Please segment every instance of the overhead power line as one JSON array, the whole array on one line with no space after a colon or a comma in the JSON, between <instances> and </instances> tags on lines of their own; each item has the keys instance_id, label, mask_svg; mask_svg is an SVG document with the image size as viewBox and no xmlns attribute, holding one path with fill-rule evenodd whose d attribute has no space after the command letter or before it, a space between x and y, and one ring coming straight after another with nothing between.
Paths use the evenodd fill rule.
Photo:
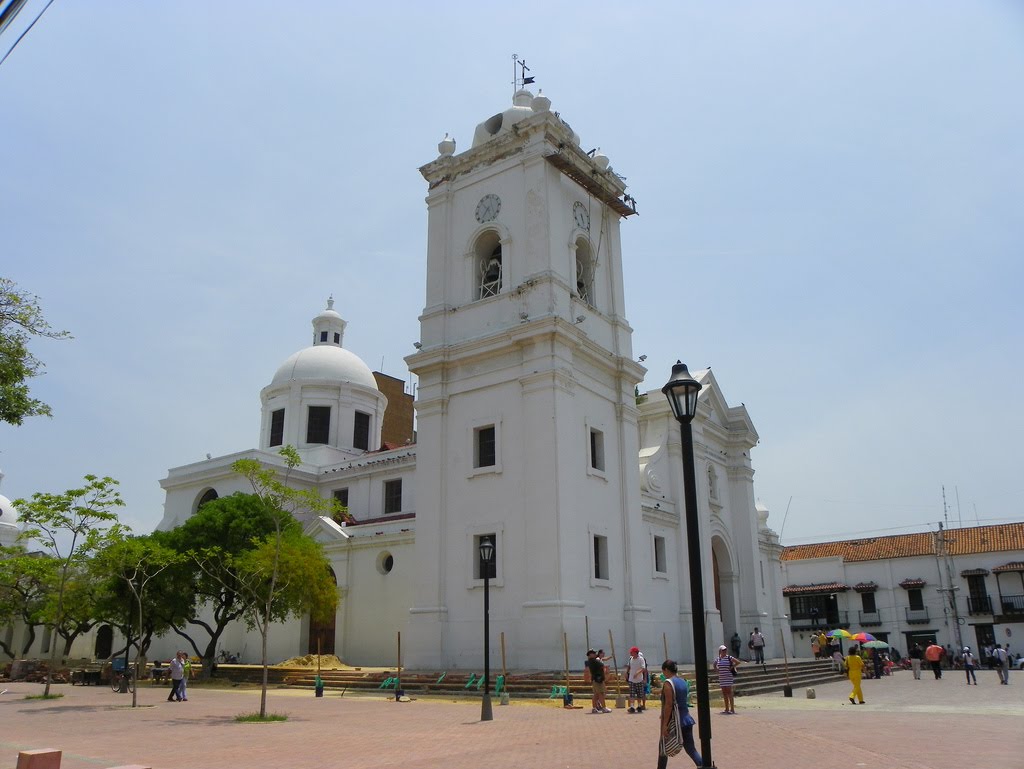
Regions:
<instances>
[{"instance_id":1,"label":"overhead power line","mask_svg":"<svg viewBox=\"0 0 1024 769\"><path fill-rule=\"evenodd\" d=\"M9 48L0 61L0 67L2 65L24 37L52 4L55 0L49 0L39 13L15 41L13 45ZM7 20L7 24L17 13L25 2L21 2L16 9L15 7L13 12ZM19 0L15 0L5 11L13 7Z\"/></svg>"}]
</instances>

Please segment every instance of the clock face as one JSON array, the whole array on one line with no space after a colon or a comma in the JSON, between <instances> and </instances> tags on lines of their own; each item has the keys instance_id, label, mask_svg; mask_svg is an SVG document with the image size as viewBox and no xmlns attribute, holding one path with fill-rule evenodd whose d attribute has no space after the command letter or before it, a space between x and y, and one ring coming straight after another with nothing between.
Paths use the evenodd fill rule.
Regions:
<instances>
[{"instance_id":1,"label":"clock face","mask_svg":"<svg viewBox=\"0 0 1024 769\"><path fill-rule=\"evenodd\" d=\"M585 230L589 230L590 224L590 218L589 213L584 205L580 202L576 202L573 207L574 221L579 228Z\"/></svg>"},{"instance_id":2,"label":"clock face","mask_svg":"<svg viewBox=\"0 0 1024 769\"><path fill-rule=\"evenodd\" d=\"M491 194L487 194L481 198L476 208L475 215L478 222L482 223L491 221L497 218L501 207L501 200L497 195Z\"/></svg>"}]
</instances>

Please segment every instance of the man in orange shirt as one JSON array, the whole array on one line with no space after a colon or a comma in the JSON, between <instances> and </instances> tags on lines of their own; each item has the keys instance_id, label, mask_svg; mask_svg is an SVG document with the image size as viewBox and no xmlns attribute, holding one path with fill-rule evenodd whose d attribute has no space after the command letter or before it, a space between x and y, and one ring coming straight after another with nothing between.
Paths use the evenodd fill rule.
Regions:
<instances>
[{"instance_id":1,"label":"man in orange shirt","mask_svg":"<svg viewBox=\"0 0 1024 769\"><path fill-rule=\"evenodd\" d=\"M932 641L929 646L925 649L924 656L931 666L936 680L941 679L942 675L941 670L941 662L944 652L943 648L934 641Z\"/></svg>"}]
</instances>

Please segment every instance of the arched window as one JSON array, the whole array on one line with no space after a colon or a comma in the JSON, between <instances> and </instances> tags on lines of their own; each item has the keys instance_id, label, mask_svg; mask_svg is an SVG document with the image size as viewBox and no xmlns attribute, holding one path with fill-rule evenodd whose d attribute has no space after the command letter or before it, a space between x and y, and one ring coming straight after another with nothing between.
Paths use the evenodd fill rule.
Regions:
<instances>
[{"instance_id":1,"label":"arched window","mask_svg":"<svg viewBox=\"0 0 1024 769\"><path fill-rule=\"evenodd\" d=\"M499 236L494 232L487 232L479 239L474 250L475 258L475 276L476 284L475 299L481 299L496 296L501 292L503 283L503 254Z\"/></svg>"},{"instance_id":2,"label":"arched window","mask_svg":"<svg viewBox=\"0 0 1024 769\"><path fill-rule=\"evenodd\" d=\"M575 292L579 299L590 305L594 305L593 290L594 266L591 251L588 243L581 239L576 242L575 267Z\"/></svg>"},{"instance_id":3,"label":"arched window","mask_svg":"<svg viewBox=\"0 0 1024 769\"><path fill-rule=\"evenodd\" d=\"M195 510L197 511L209 502L218 499L219 496L215 489L211 488L205 491L198 499Z\"/></svg>"}]
</instances>

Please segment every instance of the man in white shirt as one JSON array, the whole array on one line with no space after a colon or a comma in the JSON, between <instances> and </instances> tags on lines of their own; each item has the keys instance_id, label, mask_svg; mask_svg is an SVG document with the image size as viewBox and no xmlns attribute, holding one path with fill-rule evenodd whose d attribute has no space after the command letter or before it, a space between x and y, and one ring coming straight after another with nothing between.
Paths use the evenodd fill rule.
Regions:
<instances>
[{"instance_id":1,"label":"man in white shirt","mask_svg":"<svg viewBox=\"0 0 1024 769\"><path fill-rule=\"evenodd\" d=\"M626 675L629 687L628 713L642 713L646 708L646 689L648 682L648 673L647 662L637 646L630 648L630 657L626 666Z\"/></svg>"},{"instance_id":2,"label":"man in white shirt","mask_svg":"<svg viewBox=\"0 0 1024 769\"><path fill-rule=\"evenodd\" d=\"M992 653L993 658L1000 680L1001 684L1009 684L1009 662L1010 658L1008 650L1008 643L1005 649L996 643Z\"/></svg>"},{"instance_id":3,"label":"man in white shirt","mask_svg":"<svg viewBox=\"0 0 1024 769\"><path fill-rule=\"evenodd\" d=\"M755 663L764 665L764 655L765 639L756 626L755 629L751 634L749 644L755 655Z\"/></svg>"}]
</instances>

